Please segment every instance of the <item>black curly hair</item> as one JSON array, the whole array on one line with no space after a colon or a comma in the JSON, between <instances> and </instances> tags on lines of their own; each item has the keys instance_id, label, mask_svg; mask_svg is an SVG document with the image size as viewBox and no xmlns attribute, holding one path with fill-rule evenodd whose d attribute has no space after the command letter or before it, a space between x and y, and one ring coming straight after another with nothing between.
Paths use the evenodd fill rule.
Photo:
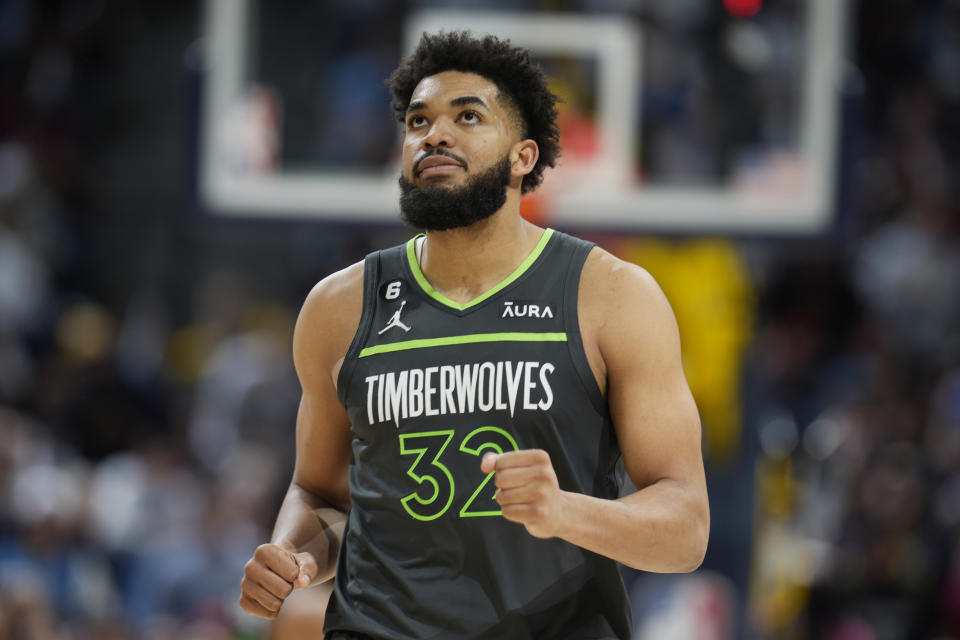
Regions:
<instances>
[{"instance_id":1,"label":"black curly hair","mask_svg":"<svg viewBox=\"0 0 960 640\"><path fill-rule=\"evenodd\" d=\"M528 193L541 184L545 167L554 167L561 151L557 123L557 97L548 89L546 76L540 67L532 63L527 50L512 46L509 40L501 40L491 35L476 38L466 31L432 34L424 33L415 51L400 63L387 80L393 98L392 107L399 122L403 122L414 90L423 78L445 71L458 71L474 73L492 81L499 88L499 95L509 112L518 116L524 130L523 137L533 139L539 147L539 158L533 169L522 181L522 193Z\"/></svg>"}]
</instances>

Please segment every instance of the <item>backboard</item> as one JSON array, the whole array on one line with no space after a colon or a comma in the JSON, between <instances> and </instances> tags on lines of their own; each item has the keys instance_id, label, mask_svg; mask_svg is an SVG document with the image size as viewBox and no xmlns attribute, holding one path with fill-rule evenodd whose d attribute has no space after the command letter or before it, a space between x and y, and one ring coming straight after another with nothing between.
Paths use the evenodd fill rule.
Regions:
<instances>
[{"instance_id":1,"label":"backboard","mask_svg":"<svg viewBox=\"0 0 960 640\"><path fill-rule=\"evenodd\" d=\"M535 193L525 198L524 212L543 223L616 230L809 233L829 227L834 202L840 74L844 67L845 0L764 0L751 18L735 15L721 0L673 0L669 3L601 1L572 3L582 9L560 13L522 8L529 3L475 2L411 2L403 10L372 1L267 3L254 0L208 0L206 50L209 60L202 127L201 194L209 209L227 216L275 216L381 222L397 220L400 125L393 120L384 79L425 31L467 29L477 34L491 33L528 49L551 77L551 87L563 100L560 122L563 158Z\"/></svg>"}]
</instances>

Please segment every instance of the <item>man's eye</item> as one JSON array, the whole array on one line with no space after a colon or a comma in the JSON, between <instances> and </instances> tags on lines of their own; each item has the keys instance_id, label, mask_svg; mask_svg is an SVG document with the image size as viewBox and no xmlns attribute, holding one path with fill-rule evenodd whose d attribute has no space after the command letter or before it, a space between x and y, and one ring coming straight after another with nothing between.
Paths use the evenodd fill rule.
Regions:
<instances>
[{"instance_id":1,"label":"man's eye","mask_svg":"<svg viewBox=\"0 0 960 640\"><path fill-rule=\"evenodd\" d=\"M415 115L408 119L408 127L416 127L421 125L425 122L425 118L419 115Z\"/></svg>"},{"instance_id":2,"label":"man's eye","mask_svg":"<svg viewBox=\"0 0 960 640\"><path fill-rule=\"evenodd\" d=\"M468 123L476 123L480 121L480 117L478 113L474 111L465 111L461 116L461 120Z\"/></svg>"}]
</instances>

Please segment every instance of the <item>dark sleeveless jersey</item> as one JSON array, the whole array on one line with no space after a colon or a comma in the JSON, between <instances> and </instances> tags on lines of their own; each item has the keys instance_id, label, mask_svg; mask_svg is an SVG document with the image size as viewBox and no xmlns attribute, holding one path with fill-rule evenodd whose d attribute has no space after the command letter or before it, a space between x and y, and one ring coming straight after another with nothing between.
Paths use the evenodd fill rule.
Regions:
<instances>
[{"instance_id":1,"label":"dark sleeveless jersey","mask_svg":"<svg viewBox=\"0 0 960 640\"><path fill-rule=\"evenodd\" d=\"M562 489L605 498L617 498L619 452L606 405L587 362L577 320L577 293L582 266L592 244L547 229L535 250L506 280L468 304L455 303L435 291L420 271L415 254L415 240L365 258L363 316L338 378L338 393L350 416L354 437L349 482L352 505L341 549L334 590L326 616L325 630L347 630L385 639L565 639L630 638L630 605L615 562L559 539L536 539L522 525L505 521L494 498L495 484L479 469L483 453L538 448L548 451Z\"/></svg>"}]
</instances>

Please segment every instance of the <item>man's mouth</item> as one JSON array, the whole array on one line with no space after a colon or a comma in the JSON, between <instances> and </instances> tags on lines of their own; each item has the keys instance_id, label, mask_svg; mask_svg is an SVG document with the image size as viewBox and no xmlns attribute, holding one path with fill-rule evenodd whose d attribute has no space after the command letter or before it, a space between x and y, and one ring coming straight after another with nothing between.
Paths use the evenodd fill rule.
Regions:
<instances>
[{"instance_id":1,"label":"man's mouth","mask_svg":"<svg viewBox=\"0 0 960 640\"><path fill-rule=\"evenodd\" d=\"M465 169L464 163L446 155L438 154L432 154L418 161L415 168L415 174L422 177L431 175L442 174Z\"/></svg>"}]
</instances>

